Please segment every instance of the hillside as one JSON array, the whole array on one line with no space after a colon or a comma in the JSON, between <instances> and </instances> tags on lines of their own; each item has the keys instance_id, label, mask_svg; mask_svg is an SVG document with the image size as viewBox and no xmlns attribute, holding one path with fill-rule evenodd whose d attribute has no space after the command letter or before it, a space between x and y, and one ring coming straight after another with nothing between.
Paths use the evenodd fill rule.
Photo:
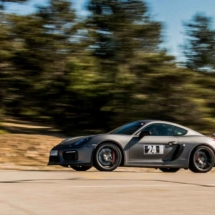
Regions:
<instances>
[{"instance_id":1,"label":"hillside","mask_svg":"<svg viewBox=\"0 0 215 215\"><path fill-rule=\"evenodd\" d=\"M61 142L64 137L59 131L51 127L46 127L39 124L32 123L28 122L20 121L12 119L7 119L2 125L3 131L0 135L0 144L1 148L0 155L0 169L52 169L56 169L56 167L47 167L48 158L50 149L55 145L60 142Z\"/></svg>"}]
</instances>

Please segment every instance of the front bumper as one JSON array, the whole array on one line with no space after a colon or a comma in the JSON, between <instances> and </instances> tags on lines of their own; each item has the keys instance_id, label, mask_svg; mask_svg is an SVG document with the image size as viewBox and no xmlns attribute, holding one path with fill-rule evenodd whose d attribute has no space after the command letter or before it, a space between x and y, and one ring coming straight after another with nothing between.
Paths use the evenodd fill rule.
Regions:
<instances>
[{"instance_id":1,"label":"front bumper","mask_svg":"<svg viewBox=\"0 0 215 215\"><path fill-rule=\"evenodd\" d=\"M74 166L81 165L88 166L92 166L92 160L93 148L85 147L81 148L77 148L71 149L72 148L62 150L58 150L58 154L53 156L52 153L50 153L48 165L60 165L65 167L68 166ZM54 150L56 150L55 148Z\"/></svg>"}]
</instances>

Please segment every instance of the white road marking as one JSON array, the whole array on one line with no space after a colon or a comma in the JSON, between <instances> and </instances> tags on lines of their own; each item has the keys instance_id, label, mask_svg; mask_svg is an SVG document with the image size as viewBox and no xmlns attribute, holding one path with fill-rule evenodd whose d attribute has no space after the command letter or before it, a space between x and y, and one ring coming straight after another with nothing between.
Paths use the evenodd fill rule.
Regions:
<instances>
[{"instance_id":1,"label":"white road marking","mask_svg":"<svg viewBox=\"0 0 215 215\"><path fill-rule=\"evenodd\" d=\"M88 186L81 185L79 186L80 185L74 186L68 186L66 187L73 188L122 188L137 187L174 187L189 186L197 186L195 185L180 184L174 185L167 185L161 184L158 184L154 185L111 185L103 186L105 185L98 186L94 185L90 186L92 185Z\"/></svg>"}]
</instances>

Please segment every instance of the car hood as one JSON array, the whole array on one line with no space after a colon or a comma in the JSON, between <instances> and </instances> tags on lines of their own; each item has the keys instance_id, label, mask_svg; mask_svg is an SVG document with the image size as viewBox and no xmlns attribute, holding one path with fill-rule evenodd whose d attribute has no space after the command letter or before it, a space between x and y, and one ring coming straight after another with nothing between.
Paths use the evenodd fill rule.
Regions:
<instances>
[{"instance_id":1,"label":"car hood","mask_svg":"<svg viewBox=\"0 0 215 215\"><path fill-rule=\"evenodd\" d=\"M77 137L70 137L63 140L60 144L61 145L68 145L76 142L86 137L84 136L81 136Z\"/></svg>"},{"instance_id":2,"label":"car hood","mask_svg":"<svg viewBox=\"0 0 215 215\"><path fill-rule=\"evenodd\" d=\"M84 138L86 136L80 136L78 137L70 137L65 139L60 143L52 148L52 150L58 150L62 149L71 145L71 146L76 142Z\"/></svg>"},{"instance_id":3,"label":"car hood","mask_svg":"<svg viewBox=\"0 0 215 215\"><path fill-rule=\"evenodd\" d=\"M68 147L72 147L74 146L73 144L82 139L90 136L91 137L92 137L88 144L92 145L90 144L96 145L104 141L116 142L122 145L126 145L130 140L132 137L132 135L120 135L116 134L102 133L104 134L91 135L75 137L67 138L64 140L59 144L55 146L52 150L57 150L64 149Z\"/></svg>"}]
</instances>

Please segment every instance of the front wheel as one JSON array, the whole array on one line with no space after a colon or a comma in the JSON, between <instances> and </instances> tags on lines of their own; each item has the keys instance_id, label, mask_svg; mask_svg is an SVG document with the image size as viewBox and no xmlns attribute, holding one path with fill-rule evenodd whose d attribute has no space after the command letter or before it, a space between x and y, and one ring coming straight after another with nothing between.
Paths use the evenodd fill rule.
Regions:
<instances>
[{"instance_id":1,"label":"front wheel","mask_svg":"<svg viewBox=\"0 0 215 215\"><path fill-rule=\"evenodd\" d=\"M94 165L97 170L102 171L112 171L116 169L120 164L122 159L122 154L120 150L115 144L109 143L104 143L99 146L94 155Z\"/></svg>"},{"instance_id":2,"label":"front wheel","mask_svg":"<svg viewBox=\"0 0 215 215\"><path fill-rule=\"evenodd\" d=\"M70 166L71 168L77 171L86 171L90 169L92 167L90 166Z\"/></svg>"},{"instance_id":3,"label":"front wheel","mask_svg":"<svg viewBox=\"0 0 215 215\"><path fill-rule=\"evenodd\" d=\"M163 172L165 172L174 173L180 170L180 168L158 168Z\"/></svg>"},{"instance_id":4,"label":"front wheel","mask_svg":"<svg viewBox=\"0 0 215 215\"><path fill-rule=\"evenodd\" d=\"M215 161L214 158L214 153L209 147L205 146L199 146L201 147L197 147L192 154L190 160L190 164L189 168L192 172L199 173L206 173L210 171L214 166Z\"/></svg>"}]
</instances>

